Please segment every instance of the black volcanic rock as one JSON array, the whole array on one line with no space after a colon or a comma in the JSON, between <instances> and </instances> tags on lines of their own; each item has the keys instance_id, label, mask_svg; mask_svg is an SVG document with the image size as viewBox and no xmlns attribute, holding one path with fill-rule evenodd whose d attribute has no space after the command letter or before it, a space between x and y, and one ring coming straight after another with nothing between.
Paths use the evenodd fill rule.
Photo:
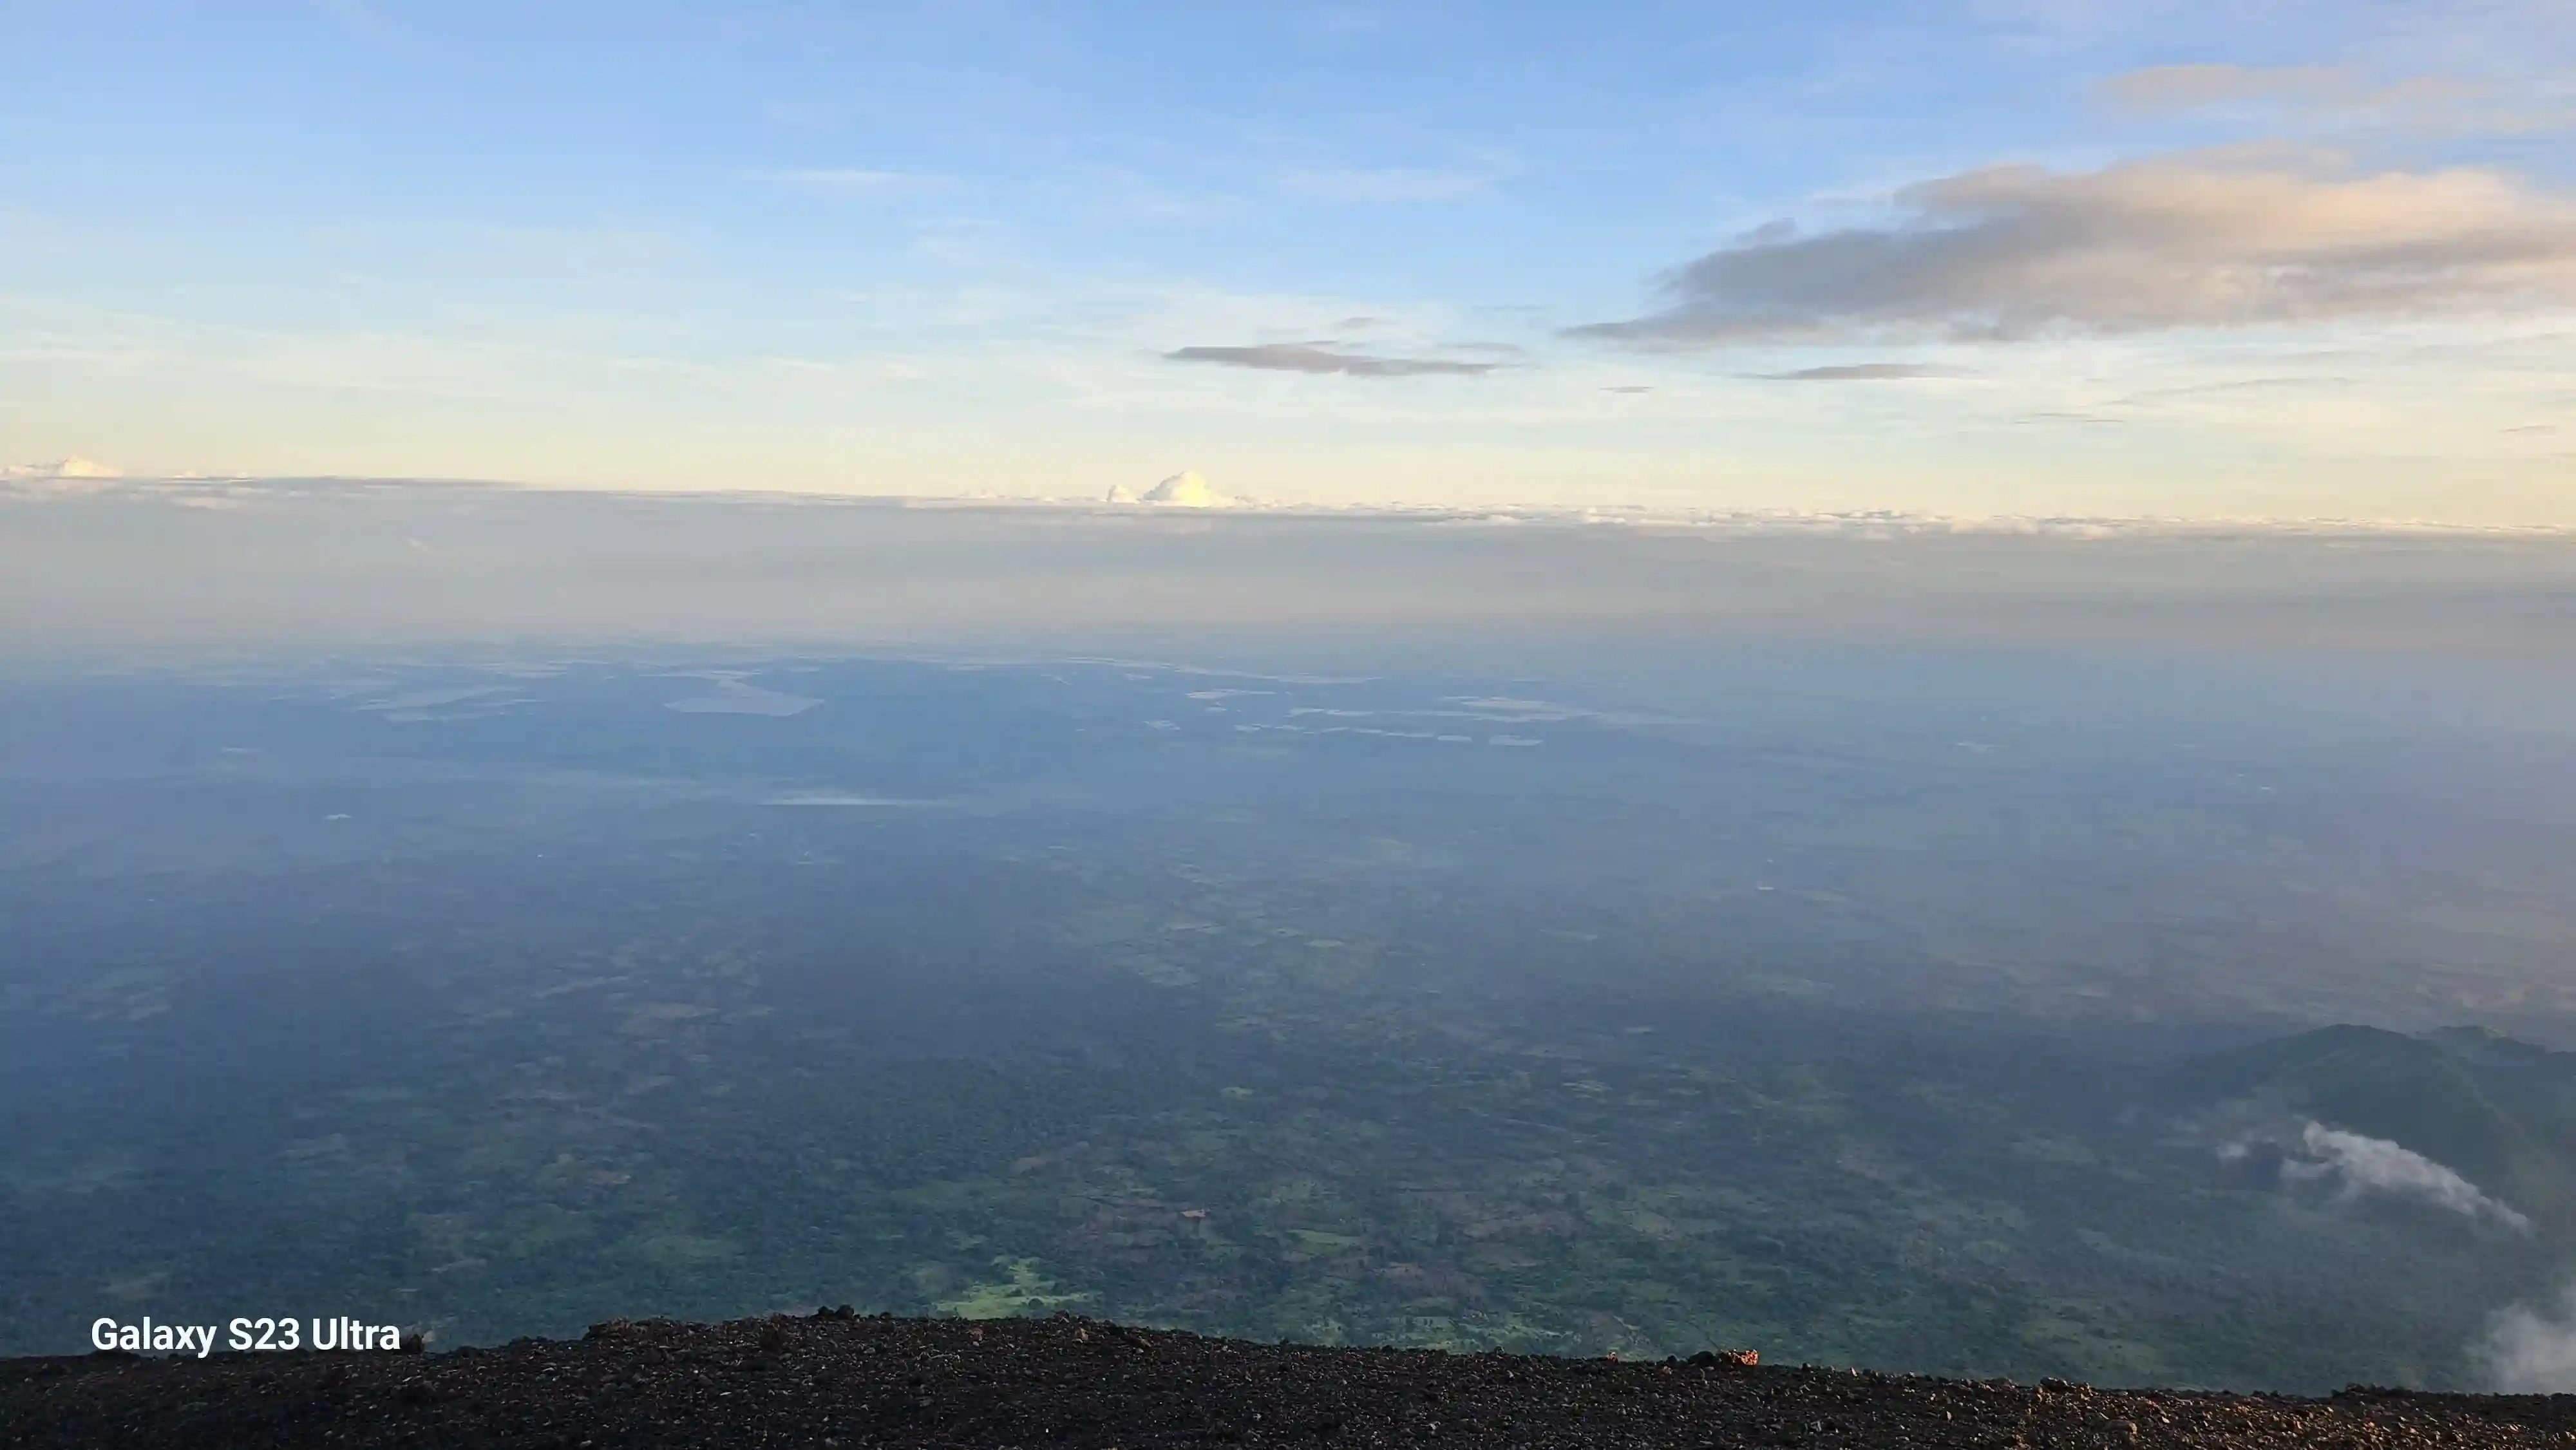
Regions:
<instances>
[{"instance_id":1,"label":"black volcanic rock","mask_svg":"<svg viewBox=\"0 0 2576 1450\"><path fill-rule=\"evenodd\" d=\"M599 1325L581 1342L537 1341L435 1354L218 1355L203 1361L95 1357L0 1361L0 1446L326 1446L873 1446L1258 1447L1743 1446L2533 1446L2576 1442L2576 1396L2475 1397L2355 1390L2326 1400L1946 1380L1717 1361L1624 1362L1424 1351L1270 1346L1072 1318L971 1323L823 1315L700 1326L653 1320Z\"/></svg>"}]
</instances>

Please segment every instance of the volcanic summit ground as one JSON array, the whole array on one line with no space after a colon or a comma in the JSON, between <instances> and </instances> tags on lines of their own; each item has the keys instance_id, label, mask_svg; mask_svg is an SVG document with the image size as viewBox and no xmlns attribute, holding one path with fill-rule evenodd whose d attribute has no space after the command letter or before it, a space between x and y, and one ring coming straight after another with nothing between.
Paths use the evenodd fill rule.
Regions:
<instances>
[{"instance_id":1,"label":"volcanic summit ground","mask_svg":"<svg viewBox=\"0 0 2576 1450\"><path fill-rule=\"evenodd\" d=\"M1052 1446L1131 1450L1186 1446L1485 1447L1946 1446L2576 1446L2576 1396L2481 1397L2356 1390L2325 1399L1957 1381L1714 1360L1636 1362L1253 1344L1067 1317L978 1323L821 1314L705 1325L647 1321L597 1325L587 1338L428 1354L218 1355L202 1361L111 1356L0 1361L0 1446L119 1446Z\"/></svg>"}]
</instances>

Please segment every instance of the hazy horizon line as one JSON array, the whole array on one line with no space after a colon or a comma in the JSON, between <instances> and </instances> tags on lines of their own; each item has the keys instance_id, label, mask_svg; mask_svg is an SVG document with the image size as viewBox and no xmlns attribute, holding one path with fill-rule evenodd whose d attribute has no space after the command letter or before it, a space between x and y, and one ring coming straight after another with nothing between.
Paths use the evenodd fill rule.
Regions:
<instances>
[{"instance_id":1,"label":"hazy horizon line","mask_svg":"<svg viewBox=\"0 0 2576 1450\"><path fill-rule=\"evenodd\" d=\"M426 475L181 473L67 477L0 477L0 502L44 504L125 492L261 489L449 489L610 500L723 501L999 511L1053 509L1119 516L1216 519L1358 517L1377 519L1617 524L1703 528L1829 526L1965 533L2212 533L2414 535L2576 540L2576 523L2474 522L2410 516L2185 513L1955 512L1883 507L1694 506L1615 501L1451 503L1397 499L1339 502L1224 495L1212 504L1189 504L1061 493L913 493L749 486L666 487L535 481L510 478Z\"/></svg>"}]
</instances>

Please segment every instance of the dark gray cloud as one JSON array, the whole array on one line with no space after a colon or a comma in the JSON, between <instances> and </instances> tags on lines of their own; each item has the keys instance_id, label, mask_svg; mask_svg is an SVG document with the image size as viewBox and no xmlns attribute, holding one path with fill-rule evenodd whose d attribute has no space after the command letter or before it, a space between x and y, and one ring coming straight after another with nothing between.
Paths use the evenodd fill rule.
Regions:
<instances>
[{"instance_id":1,"label":"dark gray cloud","mask_svg":"<svg viewBox=\"0 0 2576 1450\"><path fill-rule=\"evenodd\" d=\"M1786 372L1752 375L1760 380L1807 382L1878 381L1950 376L1946 371L1929 365L1892 362L1871 362L1867 363L1820 366Z\"/></svg>"},{"instance_id":2,"label":"dark gray cloud","mask_svg":"<svg viewBox=\"0 0 2576 1450\"><path fill-rule=\"evenodd\" d=\"M2030 166L1991 167L1926 181L1899 191L1891 225L1807 234L1777 222L1683 266L1663 281L1664 307L1639 318L1573 328L1572 333L1650 346L1691 347L1776 339L1924 337L1991 340L2439 314L2576 304L2576 206L2483 169L2332 175L2281 154L2192 153L2071 174Z\"/></svg>"},{"instance_id":3,"label":"dark gray cloud","mask_svg":"<svg viewBox=\"0 0 2576 1450\"><path fill-rule=\"evenodd\" d=\"M1382 357L1335 351L1328 345L1313 343L1275 343L1241 346L1186 346L1164 354L1168 360L1310 374L1335 374L1365 377L1396 377L1433 375L1476 376L1491 372L1502 364L1430 358Z\"/></svg>"}]
</instances>

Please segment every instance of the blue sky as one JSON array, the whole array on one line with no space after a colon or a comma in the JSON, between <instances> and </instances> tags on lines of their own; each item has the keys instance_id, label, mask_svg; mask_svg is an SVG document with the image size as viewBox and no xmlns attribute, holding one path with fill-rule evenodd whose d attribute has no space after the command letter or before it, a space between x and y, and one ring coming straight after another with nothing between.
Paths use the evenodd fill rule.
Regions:
<instances>
[{"instance_id":1,"label":"blue sky","mask_svg":"<svg viewBox=\"0 0 2576 1450\"><path fill-rule=\"evenodd\" d=\"M1562 503L1999 513L2390 517L2576 525L2576 12L2561 3L1460 6L151 4L0 3L13 92L0 131L0 463L85 454L141 475L183 471L479 478L616 487L1083 496L1194 467L1221 490L1279 500Z\"/></svg>"}]
</instances>

